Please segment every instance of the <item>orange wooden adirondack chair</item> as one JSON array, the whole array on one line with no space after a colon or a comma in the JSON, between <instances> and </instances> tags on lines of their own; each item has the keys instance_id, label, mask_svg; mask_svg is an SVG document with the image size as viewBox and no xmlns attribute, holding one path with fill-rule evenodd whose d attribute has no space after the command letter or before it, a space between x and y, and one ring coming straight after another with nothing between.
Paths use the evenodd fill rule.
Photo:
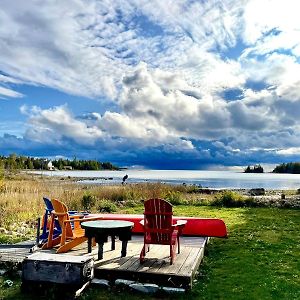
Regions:
<instances>
[{"instance_id":1,"label":"orange wooden adirondack chair","mask_svg":"<svg viewBox=\"0 0 300 300\"><path fill-rule=\"evenodd\" d=\"M144 245L142 250L140 254L140 262L143 263L145 259L146 252L150 251L150 244L155 244L170 245L170 264L173 264L176 254L176 249L178 245L178 253L180 253L179 237L184 227L187 222L186 220L178 220L176 224L173 224L172 215L172 205L168 202L162 199L150 199L144 202L145 209L144 214L144 219L140 222L144 228Z\"/></svg>"},{"instance_id":2,"label":"orange wooden adirondack chair","mask_svg":"<svg viewBox=\"0 0 300 300\"><path fill-rule=\"evenodd\" d=\"M56 252L61 253L65 252L86 241L87 239L85 236L85 230L81 228L80 223L84 221L98 220L103 218L99 217L93 218L83 218L83 215L73 215L69 216L68 209L65 204L60 201L56 199L51 200L54 210L51 216L51 220L50 224L48 242L41 249L48 249L60 244ZM60 236L56 238L53 238L54 222L56 218L57 218L62 230L62 232ZM73 229L71 223L75 224Z\"/></svg>"}]
</instances>

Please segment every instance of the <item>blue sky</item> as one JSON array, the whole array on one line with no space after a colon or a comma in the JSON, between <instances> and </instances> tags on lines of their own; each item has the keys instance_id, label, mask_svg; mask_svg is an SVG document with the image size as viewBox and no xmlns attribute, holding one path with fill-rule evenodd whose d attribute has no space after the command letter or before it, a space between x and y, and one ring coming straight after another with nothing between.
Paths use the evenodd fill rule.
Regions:
<instances>
[{"instance_id":1,"label":"blue sky","mask_svg":"<svg viewBox=\"0 0 300 300\"><path fill-rule=\"evenodd\" d=\"M300 4L292 0L280 1L276 0L172 1L73 0L43 1L43 6L37 1L1 0L0 13L0 154L5 155L12 153L40 157L64 157L110 161L121 166L166 169L214 169L260 163L266 166L284 162L300 160L300 23L298 15Z\"/></svg>"}]
</instances>

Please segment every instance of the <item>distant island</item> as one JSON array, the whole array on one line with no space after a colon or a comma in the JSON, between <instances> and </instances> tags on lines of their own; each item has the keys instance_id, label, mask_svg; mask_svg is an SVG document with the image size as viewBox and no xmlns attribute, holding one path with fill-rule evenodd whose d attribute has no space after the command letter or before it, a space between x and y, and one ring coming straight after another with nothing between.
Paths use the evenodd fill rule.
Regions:
<instances>
[{"instance_id":1,"label":"distant island","mask_svg":"<svg viewBox=\"0 0 300 300\"><path fill-rule=\"evenodd\" d=\"M252 166L248 165L246 169L245 168L244 173L264 173L264 171L263 167L259 164L260 165L256 165Z\"/></svg>"},{"instance_id":2,"label":"distant island","mask_svg":"<svg viewBox=\"0 0 300 300\"><path fill-rule=\"evenodd\" d=\"M300 162L292 162L288 163L283 163L275 167L272 173L285 173L296 174L300 174ZM244 169L244 173L264 173L264 171L263 167L259 164L257 165L251 166L249 165Z\"/></svg>"},{"instance_id":3,"label":"distant island","mask_svg":"<svg viewBox=\"0 0 300 300\"><path fill-rule=\"evenodd\" d=\"M109 162L100 162L96 160L79 160L75 158L73 160L65 159L57 159L53 160L42 158L38 158L22 156L19 156L15 154L11 154L8 156L0 156L0 169L13 170L23 169L36 170L118 170L120 169Z\"/></svg>"},{"instance_id":4,"label":"distant island","mask_svg":"<svg viewBox=\"0 0 300 300\"><path fill-rule=\"evenodd\" d=\"M296 174L300 174L300 162L292 162L288 163L283 163L277 166L276 166L272 172L275 173L287 173Z\"/></svg>"}]
</instances>

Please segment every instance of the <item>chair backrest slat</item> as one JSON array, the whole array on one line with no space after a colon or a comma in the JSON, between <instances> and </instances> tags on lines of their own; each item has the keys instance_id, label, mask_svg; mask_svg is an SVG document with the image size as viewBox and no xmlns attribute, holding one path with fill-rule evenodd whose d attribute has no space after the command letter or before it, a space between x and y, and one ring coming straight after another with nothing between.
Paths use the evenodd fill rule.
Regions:
<instances>
[{"instance_id":1,"label":"chair backrest slat","mask_svg":"<svg viewBox=\"0 0 300 300\"><path fill-rule=\"evenodd\" d=\"M172 226L172 205L168 202L162 199L155 198L157 199L151 199L147 200L144 204L145 208L144 217L144 229L146 237L151 239L152 242L157 243L166 243L171 240Z\"/></svg>"},{"instance_id":2,"label":"chair backrest slat","mask_svg":"<svg viewBox=\"0 0 300 300\"><path fill-rule=\"evenodd\" d=\"M69 220L69 217L68 210L65 204L60 201L56 199L52 199L52 204L55 212L59 213L63 213L63 215L59 215L58 217L58 221L61 227L65 226L64 225L64 221L66 220ZM66 231L67 237L73 237L73 231L70 223L66 223Z\"/></svg>"}]
</instances>

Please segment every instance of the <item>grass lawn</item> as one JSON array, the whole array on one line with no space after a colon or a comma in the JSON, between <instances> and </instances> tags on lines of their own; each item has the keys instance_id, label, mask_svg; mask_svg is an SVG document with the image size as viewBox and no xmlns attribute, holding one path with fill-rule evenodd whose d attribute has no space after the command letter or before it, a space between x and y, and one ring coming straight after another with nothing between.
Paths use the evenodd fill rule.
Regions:
<instances>
[{"instance_id":1,"label":"grass lawn","mask_svg":"<svg viewBox=\"0 0 300 300\"><path fill-rule=\"evenodd\" d=\"M189 294L180 297L191 299L300 299L300 210L265 208L218 208L206 206L174 206L175 215L223 218L228 228L229 239L212 239L207 249L203 264L201 264L198 277L193 289ZM125 299L140 299L149 297L123 292L114 291L110 292L90 289L79 299L116 299L121 297ZM3 280L8 278L0 277L0 299L35 299L21 294L19 290L20 279L12 279L16 282L12 288L4 287ZM139 206L125 210L129 213L142 213L143 207Z\"/></svg>"}]
</instances>

